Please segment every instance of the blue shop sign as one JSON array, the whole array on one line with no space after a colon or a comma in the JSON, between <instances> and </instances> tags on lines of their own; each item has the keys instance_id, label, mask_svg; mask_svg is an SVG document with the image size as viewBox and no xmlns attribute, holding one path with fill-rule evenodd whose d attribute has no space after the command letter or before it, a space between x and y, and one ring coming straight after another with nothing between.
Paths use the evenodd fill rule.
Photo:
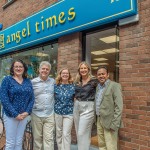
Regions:
<instances>
[{"instance_id":1,"label":"blue shop sign","mask_svg":"<svg viewBox=\"0 0 150 150\"><path fill-rule=\"evenodd\" d=\"M4 25L0 24L0 30L2 30L3 26Z\"/></svg>"},{"instance_id":2,"label":"blue shop sign","mask_svg":"<svg viewBox=\"0 0 150 150\"><path fill-rule=\"evenodd\" d=\"M0 55L10 52L22 49L42 43L54 39L58 38L61 36L75 32L77 32L112 22L127 17L137 14L137 0L61 0L56 3L29 17L5 29L0 32Z\"/></svg>"}]
</instances>

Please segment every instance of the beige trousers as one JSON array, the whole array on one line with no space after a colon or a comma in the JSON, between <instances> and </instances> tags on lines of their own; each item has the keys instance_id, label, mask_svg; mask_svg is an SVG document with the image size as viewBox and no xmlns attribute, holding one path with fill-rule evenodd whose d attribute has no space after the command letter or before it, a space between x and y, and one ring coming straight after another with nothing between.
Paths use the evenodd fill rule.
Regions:
<instances>
[{"instance_id":1,"label":"beige trousers","mask_svg":"<svg viewBox=\"0 0 150 150\"><path fill-rule=\"evenodd\" d=\"M89 150L90 146L91 138L91 131L94 120L94 102L90 101L86 102L88 101L80 101L76 100L74 104L74 120L75 126L77 137L78 146L78 150Z\"/></svg>"},{"instance_id":2,"label":"beige trousers","mask_svg":"<svg viewBox=\"0 0 150 150\"><path fill-rule=\"evenodd\" d=\"M101 125L100 117L97 117L97 132L98 136L99 150L117 150L117 146L118 134L118 129L117 131L113 131L103 128L102 123Z\"/></svg>"},{"instance_id":3,"label":"beige trousers","mask_svg":"<svg viewBox=\"0 0 150 150\"><path fill-rule=\"evenodd\" d=\"M54 150L54 130L55 126L54 119L54 114L48 117L39 117L32 113L31 116L32 129L34 141L33 149L36 150Z\"/></svg>"},{"instance_id":4,"label":"beige trousers","mask_svg":"<svg viewBox=\"0 0 150 150\"><path fill-rule=\"evenodd\" d=\"M73 123L73 115L61 115L55 114L56 130L56 138L58 149L59 150L70 150L71 146L71 131Z\"/></svg>"}]
</instances>

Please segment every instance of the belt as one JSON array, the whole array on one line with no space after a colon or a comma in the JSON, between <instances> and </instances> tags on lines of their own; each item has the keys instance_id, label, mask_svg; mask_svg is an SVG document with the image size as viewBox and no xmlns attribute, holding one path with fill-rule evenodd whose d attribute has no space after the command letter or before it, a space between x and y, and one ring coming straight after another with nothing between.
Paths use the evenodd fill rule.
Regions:
<instances>
[{"instance_id":1,"label":"belt","mask_svg":"<svg viewBox=\"0 0 150 150\"><path fill-rule=\"evenodd\" d=\"M94 100L92 99L83 99L79 98L76 100L81 101L93 101L94 103Z\"/></svg>"}]
</instances>

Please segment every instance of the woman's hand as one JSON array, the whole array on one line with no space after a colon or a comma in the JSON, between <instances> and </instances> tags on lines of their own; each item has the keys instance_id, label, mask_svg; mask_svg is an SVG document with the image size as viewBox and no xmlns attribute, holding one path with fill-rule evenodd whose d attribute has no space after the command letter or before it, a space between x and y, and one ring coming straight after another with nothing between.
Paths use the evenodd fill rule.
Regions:
<instances>
[{"instance_id":1,"label":"woman's hand","mask_svg":"<svg viewBox=\"0 0 150 150\"><path fill-rule=\"evenodd\" d=\"M27 112L23 112L25 113L20 114L23 118L23 119L27 117L29 114Z\"/></svg>"},{"instance_id":2,"label":"woman's hand","mask_svg":"<svg viewBox=\"0 0 150 150\"><path fill-rule=\"evenodd\" d=\"M24 119L22 115L20 114L15 118L18 120L23 120Z\"/></svg>"},{"instance_id":3,"label":"woman's hand","mask_svg":"<svg viewBox=\"0 0 150 150\"><path fill-rule=\"evenodd\" d=\"M29 113L25 112L21 114L20 114L15 118L18 120L22 120L28 116L28 114Z\"/></svg>"}]
</instances>

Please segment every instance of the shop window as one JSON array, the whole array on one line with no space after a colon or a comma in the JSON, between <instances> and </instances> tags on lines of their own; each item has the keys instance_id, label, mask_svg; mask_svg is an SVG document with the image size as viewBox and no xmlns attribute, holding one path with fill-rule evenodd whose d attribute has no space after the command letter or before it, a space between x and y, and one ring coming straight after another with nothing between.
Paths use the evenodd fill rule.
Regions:
<instances>
[{"instance_id":1,"label":"shop window","mask_svg":"<svg viewBox=\"0 0 150 150\"><path fill-rule=\"evenodd\" d=\"M118 29L116 28L113 28L105 30L89 33L86 36L86 60L90 65L91 63L91 68L93 75L96 75L96 73L98 66L106 66L108 67L111 80L118 81L119 57L119 42Z\"/></svg>"},{"instance_id":2,"label":"shop window","mask_svg":"<svg viewBox=\"0 0 150 150\"><path fill-rule=\"evenodd\" d=\"M5 76L9 74L9 72L10 66L13 61L17 59L21 59L27 64L28 68L28 77L32 79L33 78L38 76L38 71L39 65L41 61L48 61L50 62L52 66L50 74L51 77L55 77L56 76L57 68L57 56L58 44L56 43L48 45L44 46L41 46L37 48L33 48L33 49L22 52L14 53L16 54L11 54L7 56L2 57L0 60L0 69L1 67L0 74L0 83Z\"/></svg>"}]
</instances>

